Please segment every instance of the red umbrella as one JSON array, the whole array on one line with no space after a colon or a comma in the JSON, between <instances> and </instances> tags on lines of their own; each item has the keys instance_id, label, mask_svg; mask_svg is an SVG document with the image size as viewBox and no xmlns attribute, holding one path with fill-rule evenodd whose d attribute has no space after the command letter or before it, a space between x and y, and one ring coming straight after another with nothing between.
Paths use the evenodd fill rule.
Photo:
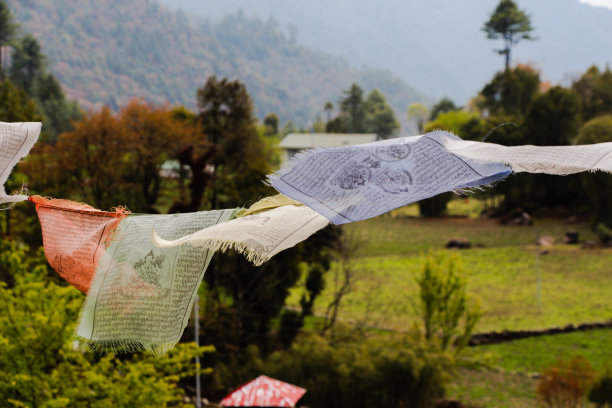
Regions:
<instances>
[{"instance_id":1,"label":"red umbrella","mask_svg":"<svg viewBox=\"0 0 612 408\"><path fill-rule=\"evenodd\" d=\"M294 407L296 403L305 393L306 389L271 378L262 375L236 389L223 399L220 404L223 406L234 407Z\"/></svg>"}]
</instances>

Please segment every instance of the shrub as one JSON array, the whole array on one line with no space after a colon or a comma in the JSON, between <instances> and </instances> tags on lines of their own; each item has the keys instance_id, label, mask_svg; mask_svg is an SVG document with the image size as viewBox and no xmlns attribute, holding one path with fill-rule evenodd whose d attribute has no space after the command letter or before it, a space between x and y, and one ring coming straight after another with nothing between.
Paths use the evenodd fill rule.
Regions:
<instances>
[{"instance_id":1,"label":"shrub","mask_svg":"<svg viewBox=\"0 0 612 408\"><path fill-rule=\"evenodd\" d=\"M452 345L456 346L457 350L465 347L481 314L478 303L470 301L466 293L466 282L463 276L463 269L458 256L430 255L426 260L421 274L417 279L419 290L418 312L424 326L426 339L430 341L436 338L440 340L441 347L445 349Z\"/></svg>"},{"instance_id":2,"label":"shrub","mask_svg":"<svg viewBox=\"0 0 612 408\"><path fill-rule=\"evenodd\" d=\"M609 371L605 374L596 381L588 395L589 401L596 403L598 407L602 408L605 406L612 407L612 374Z\"/></svg>"},{"instance_id":3,"label":"shrub","mask_svg":"<svg viewBox=\"0 0 612 408\"><path fill-rule=\"evenodd\" d=\"M212 349L183 343L160 358L150 355L128 355L118 359L112 354L102 356L93 354L74 341L74 327L84 297L76 289L67 286L61 287L49 281L45 265L26 257L26 248L11 242L1 242L0 265L11 277L13 287L8 288L6 283L0 282L0 374L0 407L60 407L64 408L91 407L153 407L182 406L184 391L176 385L180 379L194 374L193 357Z\"/></svg>"},{"instance_id":4,"label":"shrub","mask_svg":"<svg viewBox=\"0 0 612 408\"><path fill-rule=\"evenodd\" d=\"M589 362L581 356L574 356L570 361L560 361L546 369L542 374L537 386L537 393L539 398L547 407L554 408L572 408L580 406L594 378L594 371Z\"/></svg>"}]
</instances>

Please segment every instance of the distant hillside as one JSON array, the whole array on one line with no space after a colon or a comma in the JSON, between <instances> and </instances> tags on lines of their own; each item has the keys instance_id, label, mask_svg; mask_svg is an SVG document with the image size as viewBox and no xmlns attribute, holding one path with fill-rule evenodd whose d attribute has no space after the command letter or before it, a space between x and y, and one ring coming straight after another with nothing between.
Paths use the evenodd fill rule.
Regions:
<instances>
[{"instance_id":1,"label":"distant hillside","mask_svg":"<svg viewBox=\"0 0 612 408\"><path fill-rule=\"evenodd\" d=\"M280 30L274 21L263 21L237 13L216 20L208 19L193 20L180 13L174 13L150 0L6 0L21 25L39 39L51 63L50 67L64 86L69 96L77 99L85 108L96 108L104 104L116 107L124 104L132 97L141 96L151 101L177 103L195 107L195 92L210 75L237 77L246 83L260 117L269 112L277 112L283 121L290 120L299 125L305 125L317 116L323 117L323 106L328 101L336 102L354 81L367 90L377 88L385 94L401 120L411 102L428 100L425 96L388 71L367 68L355 69L342 59L298 45Z\"/></svg>"},{"instance_id":2,"label":"distant hillside","mask_svg":"<svg viewBox=\"0 0 612 408\"><path fill-rule=\"evenodd\" d=\"M494 74L503 67L503 59L492 51L500 47L500 42L487 40L481 29L499 0L475 0L463 1L441 0L290 0L158 0L168 6L187 10L190 15L199 14L215 17L241 9L249 16L257 15L265 19L272 15L286 31L290 23L297 29L296 39L298 43L344 57L351 63L387 68L409 83L417 85L421 90L436 97L448 95L461 104L475 95ZM576 0L516 0L517 4L530 14L538 41L522 41L512 53L516 62L531 63L541 69L544 79L558 82L583 72L592 64L612 64L612 10L587 5Z\"/></svg>"}]
</instances>

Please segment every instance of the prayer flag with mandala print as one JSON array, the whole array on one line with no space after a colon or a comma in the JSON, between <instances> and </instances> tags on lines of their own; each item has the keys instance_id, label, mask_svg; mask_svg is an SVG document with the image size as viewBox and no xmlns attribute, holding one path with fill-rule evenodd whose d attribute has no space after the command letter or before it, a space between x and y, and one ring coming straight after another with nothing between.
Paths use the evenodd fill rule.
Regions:
<instances>
[{"instance_id":1,"label":"prayer flag with mandala print","mask_svg":"<svg viewBox=\"0 0 612 408\"><path fill-rule=\"evenodd\" d=\"M269 177L268 182L281 193L305 204L326 217L333 223L340 224L371 218L397 208L447 191L467 189L490 184L509 175L512 170L500 162L490 162L458 156L447 151L443 145L447 138L459 138L445 132L435 132L424 135L387 140L362 145L323 149L314 149L298 154L276 174Z\"/></svg>"},{"instance_id":2,"label":"prayer flag with mandala print","mask_svg":"<svg viewBox=\"0 0 612 408\"><path fill-rule=\"evenodd\" d=\"M167 248L156 247L150 242L154 232L164 239L176 240L202 229L229 220L235 210L214 211L168 215L135 215L123 218L114 232L111 243L101 257L80 318L77 334L94 348L106 350L149 350L159 354L174 346L179 340L188 321L197 290L214 252L207 248L183 245Z\"/></svg>"}]
</instances>

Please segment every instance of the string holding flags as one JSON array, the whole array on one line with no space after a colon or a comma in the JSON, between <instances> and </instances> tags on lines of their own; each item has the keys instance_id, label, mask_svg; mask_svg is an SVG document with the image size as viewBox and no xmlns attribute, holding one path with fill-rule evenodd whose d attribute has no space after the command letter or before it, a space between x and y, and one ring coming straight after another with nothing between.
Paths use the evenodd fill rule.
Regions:
<instances>
[{"instance_id":1,"label":"string holding flags","mask_svg":"<svg viewBox=\"0 0 612 408\"><path fill-rule=\"evenodd\" d=\"M612 172L612 143L574 146L518 146L510 147L481 142L465 141L448 132L438 131L419 136L397 138L361 145L324 149L313 149L300 153L276 173L268 177L269 184L288 197L301 202L322 214L335 224L340 224L367 219L384 213L396 208L449 191L461 192L475 188L482 188L503 179L513 172L543 173L560 175L599 170Z\"/></svg>"},{"instance_id":2,"label":"string holding flags","mask_svg":"<svg viewBox=\"0 0 612 408\"><path fill-rule=\"evenodd\" d=\"M121 208L108 212L68 200L5 194L4 184L16 163L30 151L40 132L41 123L0 123L0 204L28 199L35 204L41 226L44 250L49 263L63 279L87 295L78 324L77 335L94 348L105 350L148 350L161 354L176 344L187 324L197 291L214 252L232 249L243 254L256 265L260 265L281 251L294 246L332 222L339 224L370 218L398 207L448 191L464 191L489 185L503 179L513 172L547 173L559 175L598 170L612 172L612 143L576 146L504 146L488 143L466 141L446 132L435 132L420 136L398 138L361 145L327 149L312 149L299 154L276 173L268 177L268 182L283 194L262 199L247 209L234 209L167 215L135 215Z\"/></svg>"}]
</instances>

